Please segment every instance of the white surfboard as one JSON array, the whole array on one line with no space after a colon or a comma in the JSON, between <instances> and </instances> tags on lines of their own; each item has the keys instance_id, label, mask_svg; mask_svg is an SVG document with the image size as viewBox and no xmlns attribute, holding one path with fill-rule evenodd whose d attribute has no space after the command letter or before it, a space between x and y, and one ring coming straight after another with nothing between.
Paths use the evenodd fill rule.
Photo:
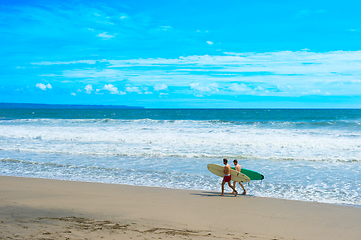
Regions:
<instances>
[{"instance_id":1,"label":"white surfboard","mask_svg":"<svg viewBox=\"0 0 361 240\"><path fill-rule=\"evenodd\" d=\"M218 176L223 178L225 175L223 171L224 171L224 166L219 165L215 164L208 164L207 167L210 172ZM247 176L243 174L232 169L231 170L231 180L237 182L249 182L250 180L251 179Z\"/></svg>"}]
</instances>

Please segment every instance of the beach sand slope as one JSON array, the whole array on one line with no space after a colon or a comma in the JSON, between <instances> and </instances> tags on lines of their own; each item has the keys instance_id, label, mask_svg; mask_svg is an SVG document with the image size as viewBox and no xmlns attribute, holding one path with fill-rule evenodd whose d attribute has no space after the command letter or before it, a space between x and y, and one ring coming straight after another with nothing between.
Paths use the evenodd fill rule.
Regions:
<instances>
[{"instance_id":1,"label":"beach sand slope","mask_svg":"<svg viewBox=\"0 0 361 240\"><path fill-rule=\"evenodd\" d=\"M269 239L324 240L341 239L361 239L361 208L319 203L294 201L248 196L234 196L228 193L223 197L214 192L157 188L111 184L92 183L0 176L0 239L159 239Z\"/></svg>"}]
</instances>

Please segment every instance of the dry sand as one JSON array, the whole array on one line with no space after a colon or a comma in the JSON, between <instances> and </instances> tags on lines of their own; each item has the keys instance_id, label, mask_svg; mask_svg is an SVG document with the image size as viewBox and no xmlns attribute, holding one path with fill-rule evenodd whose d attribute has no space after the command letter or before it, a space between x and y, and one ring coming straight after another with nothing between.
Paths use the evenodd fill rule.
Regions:
<instances>
[{"instance_id":1,"label":"dry sand","mask_svg":"<svg viewBox=\"0 0 361 240\"><path fill-rule=\"evenodd\" d=\"M213 192L156 188L108 184L11 177L0 176L0 239L183 239L295 239L299 240L304 239L330 240L335 239L361 239L361 208L309 202L294 201L238 195L237 197L226 193L224 197L218 196L219 192Z\"/></svg>"}]
</instances>

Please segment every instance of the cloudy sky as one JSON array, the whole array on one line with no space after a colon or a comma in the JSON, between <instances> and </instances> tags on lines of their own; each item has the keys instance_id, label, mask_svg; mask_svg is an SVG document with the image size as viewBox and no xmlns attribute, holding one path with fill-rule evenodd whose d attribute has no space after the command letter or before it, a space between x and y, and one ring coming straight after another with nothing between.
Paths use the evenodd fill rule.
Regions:
<instances>
[{"instance_id":1,"label":"cloudy sky","mask_svg":"<svg viewBox=\"0 0 361 240\"><path fill-rule=\"evenodd\" d=\"M82 1L78 0L47 1L31 0L0 0L0 102L64 104L97 104L143 106L149 108L361 108L361 22L359 1L327 1L245 0L215 1L181 0L177 1L157 0Z\"/></svg>"}]
</instances>

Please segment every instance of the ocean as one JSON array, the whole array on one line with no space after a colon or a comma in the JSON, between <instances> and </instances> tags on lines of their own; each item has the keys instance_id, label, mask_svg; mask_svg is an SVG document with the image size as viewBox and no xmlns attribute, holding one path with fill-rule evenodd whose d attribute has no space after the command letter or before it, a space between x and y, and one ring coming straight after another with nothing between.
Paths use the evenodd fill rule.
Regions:
<instances>
[{"instance_id":1,"label":"ocean","mask_svg":"<svg viewBox=\"0 0 361 240\"><path fill-rule=\"evenodd\" d=\"M242 167L262 173L266 178L261 181L253 181L245 185L248 194L254 196L349 205L361 207L361 110L343 109L300 109L296 110L284 109L0 109L0 175L121 184L180 189L190 189L208 191L220 191L222 179L207 171L207 164L214 163L222 165L222 159L237 159Z\"/></svg>"}]
</instances>

